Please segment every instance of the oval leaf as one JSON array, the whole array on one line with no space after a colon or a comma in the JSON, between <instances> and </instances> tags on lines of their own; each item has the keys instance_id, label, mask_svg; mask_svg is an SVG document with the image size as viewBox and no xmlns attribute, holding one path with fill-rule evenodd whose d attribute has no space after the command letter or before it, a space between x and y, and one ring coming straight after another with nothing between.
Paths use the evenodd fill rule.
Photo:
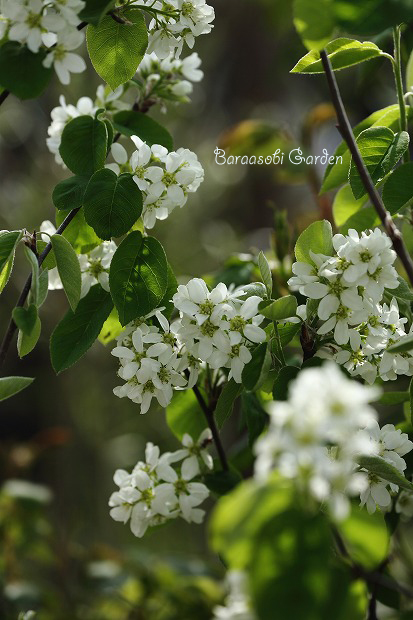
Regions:
<instances>
[{"instance_id":1,"label":"oval leaf","mask_svg":"<svg viewBox=\"0 0 413 620\"><path fill-rule=\"evenodd\" d=\"M329 43L325 48L330 60L332 67L335 71L343 69L371 59L379 56L383 53L374 43L367 41L362 43L356 40L345 38L339 38ZM311 51L299 61L291 71L293 73L309 73L313 74L324 73L322 62L318 50Z\"/></svg>"},{"instance_id":2,"label":"oval leaf","mask_svg":"<svg viewBox=\"0 0 413 620\"><path fill-rule=\"evenodd\" d=\"M6 400L24 389L30 385L35 379L27 377L11 376L13 377L8 377L0 378L0 401Z\"/></svg>"},{"instance_id":3,"label":"oval leaf","mask_svg":"<svg viewBox=\"0 0 413 620\"><path fill-rule=\"evenodd\" d=\"M89 177L75 176L74 177L68 178L57 184L53 191L52 198L55 207L60 210L72 210L81 207L83 204L83 199L87 185L89 181Z\"/></svg>"},{"instance_id":4,"label":"oval leaf","mask_svg":"<svg viewBox=\"0 0 413 620\"><path fill-rule=\"evenodd\" d=\"M291 295L288 295L277 300L270 302L261 302L259 306L259 312L265 317L272 321L277 321L296 316L297 306L297 300L295 296Z\"/></svg>"},{"instance_id":5,"label":"oval leaf","mask_svg":"<svg viewBox=\"0 0 413 620\"><path fill-rule=\"evenodd\" d=\"M392 144L394 139L393 131L386 127L372 127L361 132L357 139L357 145L362 156L368 171L375 185L384 175L382 163ZM349 176L350 186L356 199L361 198L366 192L365 188L353 160L350 167Z\"/></svg>"},{"instance_id":6,"label":"oval leaf","mask_svg":"<svg viewBox=\"0 0 413 620\"><path fill-rule=\"evenodd\" d=\"M90 180L84 198L84 211L86 220L100 238L105 239L122 236L130 230L142 213L142 194L130 174L122 174L118 177L114 172L108 169L103 169L96 172Z\"/></svg>"},{"instance_id":7,"label":"oval leaf","mask_svg":"<svg viewBox=\"0 0 413 620\"><path fill-rule=\"evenodd\" d=\"M39 339L41 332L41 322L38 316L36 316L36 320L33 328L30 333L26 333L19 331L17 342L17 348L20 359L29 354L35 347Z\"/></svg>"},{"instance_id":8,"label":"oval leaf","mask_svg":"<svg viewBox=\"0 0 413 620\"><path fill-rule=\"evenodd\" d=\"M73 119L64 128L59 152L65 164L74 174L82 176L90 176L97 170L103 167L106 159L107 149L107 132L105 124L100 120L84 115Z\"/></svg>"},{"instance_id":9,"label":"oval leaf","mask_svg":"<svg viewBox=\"0 0 413 620\"><path fill-rule=\"evenodd\" d=\"M331 224L326 220L318 221L313 223L300 234L295 246L295 254L297 261L313 264L310 254L310 250L314 253L320 253L326 255L331 256L333 252L332 237L332 229Z\"/></svg>"},{"instance_id":10,"label":"oval leaf","mask_svg":"<svg viewBox=\"0 0 413 620\"><path fill-rule=\"evenodd\" d=\"M98 26L89 25L87 31L87 46L91 61L96 71L110 86L113 90L133 77L144 55L148 45L148 35L145 20L142 12L138 9L130 8L118 13L126 23L120 23L109 16L103 17Z\"/></svg>"},{"instance_id":11,"label":"oval leaf","mask_svg":"<svg viewBox=\"0 0 413 620\"><path fill-rule=\"evenodd\" d=\"M383 187L383 192L382 197L386 208L391 214L395 214L402 209L411 205L413 201L413 162L408 162L397 168L386 181Z\"/></svg>"},{"instance_id":12,"label":"oval leaf","mask_svg":"<svg viewBox=\"0 0 413 620\"><path fill-rule=\"evenodd\" d=\"M44 50L40 49L38 53L33 53L25 46L13 41L8 41L0 47L0 83L4 89L8 90L21 99L37 98L46 88L51 78L53 72L53 68L46 68L42 65L46 55Z\"/></svg>"},{"instance_id":13,"label":"oval leaf","mask_svg":"<svg viewBox=\"0 0 413 620\"><path fill-rule=\"evenodd\" d=\"M145 315L157 307L166 292L168 280L168 265L165 253L161 244L155 239L151 237L143 237L139 231L133 231L122 242L112 258L109 279L111 293L119 314L119 319L122 325L125 325L137 317Z\"/></svg>"},{"instance_id":14,"label":"oval leaf","mask_svg":"<svg viewBox=\"0 0 413 620\"><path fill-rule=\"evenodd\" d=\"M78 257L71 245L62 235L55 234L51 237L51 241L55 256L58 272L62 282L64 290L72 310L75 311L80 299L82 279L80 266Z\"/></svg>"},{"instance_id":15,"label":"oval leaf","mask_svg":"<svg viewBox=\"0 0 413 620\"><path fill-rule=\"evenodd\" d=\"M361 456L357 459L359 466L387 481L397 485L406 490L413 492L413 484L407 480L405 476L395 467L379 456Z\"/></svg>"},{"instance_id":16,"label":"oval leaf","mask_svg":"<svg viewBox=\"0 0 413 620\"><path fill-rule=\"evenodd\" d=\"M113 308L113 304L110 294L102 289L101 285L94 285L84 298L80 300L75 313L70 309L52 333L50 345L51 359L54 370L58 373L70 367L80 359L92 345L98 337L104 323Z\"/></svg>"},{"instance_id":17,"label":"oval leaf","mask_svg":"<svg viewBox=\"0 0 413 620\"><path fill-rule=\"evenodd\" d=\"M124 111L122 110L114 115L113 119L115 130L128 137L136 135L150 146L154 144L160 144L170 151L173 150L173 139L169 132L161 125L146 114L136 111Z\"/></svg>"}]
</instances>

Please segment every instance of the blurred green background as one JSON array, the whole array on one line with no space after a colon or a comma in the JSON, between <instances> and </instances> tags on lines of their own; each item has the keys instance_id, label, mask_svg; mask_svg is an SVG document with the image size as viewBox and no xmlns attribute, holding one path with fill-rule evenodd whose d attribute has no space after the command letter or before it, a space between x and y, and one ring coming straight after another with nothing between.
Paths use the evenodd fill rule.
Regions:
<instances>
[{"instance_id":1,"label":"blurred green background","mask_svg":"<svg viewBox=\"0 0 413 620\"><path fill-rule=\"evenodd\" d=\"M50 488L50 501L45 497L19 500L4 493L0 499L0 528L4 552L0 560L0 618L16 618L19 609L40 608L40 618L187 620L210 618L210 609L222 596L217 583L225 569L207 547L207 528L175 521L137 541L128 528L111 520L106 502L113 489L112 474L117 467L131 467L142 456L146 440L159 444L162 450L175 449L178 444L166 426L164 412L153 408L146 416L139 416L136 405L111 394L117 382L115 358L99 343L73 368L56 377L49 362L48 341L51 331L66 311L68 305L62 292L52 292L41 312L43 332L36 350L21 362L12 349L3 372L37 377L33 387L1 405L1 480L22 479ZM151 113L169 128L177 145L195 150L205 169L206 181L184 208L156 226L156 232L179 279L213 272L234 253L253 253L270 248L276 213L287 212L292 237L312 219L330 216L332 197L315 197L323 169L309 166L217 166L213 158L216 145L238 154L271 153L300 146L305 153L321 154L324 147L331 153L339 142L323 76L295 76L288 73L305 51L292 26L291 3L271 0L210 0L217 12L213 34L198 39L196 49L203 61L204 81L195 86L191 104L169 109L166 116L154 109ZM51 109L57 105L62 93L73 104L82 95L94 96L99 80L89 64L87 73L73 76L71 85L63 88L56 79L40 100L21 102L11 96L0 109L0 229L37 228L44 219L53 219L52 188L68 174L55 163L45 144ZM379 108L395 102L390 63L377 59L340 75L340 85L353 124ZM0 302L0 325L3 333L28 269L18 256L13 276ZM390 34L379 42L390 50ZM232 428L224 439L230 443ZM22 490L23 495L33 494L33 490Z\"/></svg>"}]
</instances>

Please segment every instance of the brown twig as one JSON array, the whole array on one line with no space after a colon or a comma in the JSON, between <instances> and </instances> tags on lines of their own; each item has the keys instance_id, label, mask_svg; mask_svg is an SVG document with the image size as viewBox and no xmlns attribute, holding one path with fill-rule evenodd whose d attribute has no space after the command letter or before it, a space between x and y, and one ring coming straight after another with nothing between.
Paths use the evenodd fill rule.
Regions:
<instances>
[{"instance_id":1,"label":"brown twig","mask_svg":"<svg viewBox=\"0 0 413 620\"><path fill-rule=\"evenodd\" d=\"M385 230L392 242L393 247L401 262L407 274L411 284L413 285L413 263L404 243L401 233L395 224L393 219L386 209L379 193L376 188L366 167L357 145L355 138L346 113L334 73L329 59L327 54L324 49L321 53L321 59L327 79L333 104L335 108L338 122L337 127L348 147L363 184L368 194L371 201L379 216Z\"/></svg>"},{"instance_id":2,"label":"brown twig","mask_svg":"<svg viewBox=\"0 0 413 620\"><path fill-rule=\"evenodd\" d=\"M207 421L209 427L211 431L216 448L222 467L223 471L228 471L229 467L226 455L221 440L217 426L215 421L213 409L210 407L208 405L204 399L197 385L195 385L192 389L203 412ZM187 375L190 373L186 373Z\"/></svg>"}]
</instances>

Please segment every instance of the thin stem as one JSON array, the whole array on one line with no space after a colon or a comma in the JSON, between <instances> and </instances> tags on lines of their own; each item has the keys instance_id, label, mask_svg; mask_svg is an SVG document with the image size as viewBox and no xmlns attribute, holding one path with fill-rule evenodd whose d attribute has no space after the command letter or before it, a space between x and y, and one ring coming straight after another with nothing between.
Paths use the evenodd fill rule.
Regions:
<instances>
[{"instance_id":1,"label":"thin stem","mask_svg":"<svg viewBox=\"0 0 413 620\"><path fill-rule=\"evenodd\" d=\"M203 412L207 421L209 427L211 431L216 448L221 464L223 471L228 471L229 467L227 459L216 424L213 411L208 405L204 399L197 385L195 385L192 389Z\"/></svg>"},{"instance_id":2,"label":"thin stem","mask_svg":"<svg viewBox=\"0 0 413 620\"><path fill-rule=\"evenodd\" d=\"M357 145L355 138L346 113L334 73L329 59L324 49L321 53L321 58L328 83L333 104L336 111L338 123L337 127L349 149L358 172L371 201L379 216L385 230L392 242L393 247L401 262L406 272L411 284L413 285L413 262L406 248L401 234L390 214L387 211L366 167Z\"/></svg>"},{"instance_id":3,"label":"thin stem","mask_svg":"<svg viewBox=\"0 0 413 620\"><path fill-rule=\"evenodd\" d=\"M400 26L396 26L393 30L394 52L394 62L392 63L395 80L400 113L400 131L408 131L408 124L404 94L402 73L401 54L401 30ZM409 152L405 151L403 158L405 163L409 161Z\"/></svg>"}]
</instances>

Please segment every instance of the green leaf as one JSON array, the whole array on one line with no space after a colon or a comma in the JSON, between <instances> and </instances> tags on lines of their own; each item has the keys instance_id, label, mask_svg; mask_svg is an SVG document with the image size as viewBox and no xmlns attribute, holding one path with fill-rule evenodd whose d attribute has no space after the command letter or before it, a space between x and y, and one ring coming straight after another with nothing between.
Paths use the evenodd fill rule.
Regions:
<instances>
[{"instance_id":1,"label":"green leaf","mask_svg":"<svg viewBox=\"0 0 413 620\"><path fill-rule=\"evenodd\" d=\"M405 208L411 205L413 201L413 162L408 162L395 169L383 186L383 192L382 196L385 207L392 215Z\"/></svg>"},{"instance_id":2,"label":"green leaf","mask_svg":"<svg viewBox=\"0 0 413 620\"><path fill-rule=\"evenodd\" d=\"M411 0L341 0L338 2L334 2L335 13L337 21L337 25L343 30L354 34L367 35L382 33L391 27L405 22L407 23L411 22L412 8Z\"/></svg>"},{"instance_id":3,"label":"green leaf","mask_svg":"<svg viewBox=\"0 0 413 620\"><path fill-rule=\"evenodd\" d=\"M295 254L297 261L313 264L310 254L310 252L323 254L329 256L333 255L332 234L332 228L330 223L326 220L321 220L313 223L300 234L295 246Z\"/></svg>"},{"instance_id":4,"label":"green leaf","mask_svg":"<svg viewBox=\"0 0 413 620\"><path fill-rule=\"evenodd\" d=\"M283 348L289 344L298 333L301 329L301 323L286 323L278 325L278 333L280 338L281 344Z\"/></svg>"},{"instance_id":5,"label":"green leaf","mask_svg":"<svg viewBox=\"0 0 413 620\"><path fill-rule=\"evenodd\" d=\"M161 125L146 114L136 111L132 111L122 110L114 115L113 119L115 130L128 137L136 135L150 146L154 144L159 144L171 151L173 150L173 139L169 132Z\"/></svg>"},{"instance_id":6,"label":"green leaf","mask_svg":"<svg viewBox=\"0 0 413 620\"><path fill-rule=\"evenodd\" d=\"M25 46L13 41L8 41L0 47L0 83L4 89L6 89L21 99L37 98L46 88L51 78L53 72L53 68L44 68L43 63L46 56L45 50L40 49L38 53L33 53Z\"/></svg>"},{"instance_id":7,"label":"green leaf","mask_svg":"<svg viewBox=\"0 0 413 620\"><path fill-rule=\"evenodd\" d=\"M410 421L413 426L413 378L412 378L409 385L409 392L410 412Z\"/></svg>"},{"instance_id":8,"label":"green leaf","mask_svg":"<svg viewBox=\"0 0 413 620\"><path fill-rule=\"evenodd\" d=\"M89 252L96 247L101 244L102 240L98 237L92 228L86 222L83 209L81 209L70 223L62 235L71 243L76 252L81 254ZM67 211L57 211L56 216L56 224L59 226L63 221L68 213Z\"/></svg>"},{"instance_id":9,"label":"green leaf","mask_svg":"<svg viewBox=\"0 0 413 620\"><path fill-rule=\"evenodd\" d=\"M166 420L169 428L180 442L186 432L196 441L202 432L207 426L206 420L198 402L192 390L186 390L184 391L175 391L171 402L166 409Z\"/></svg>"},{"instance_id":10,"label":"green leaf","mask_svg":"<svg viewBox=\"0 0 413 620\"><path fill-rule=\"evenodd\" d=\"M252 352L252 358L249 363L245 365L242 374L242 382L247 390L252 391L259 389L265 381L271 368L271 364L272 362L270 349L267 342L265 342L258 345Z\"/></svg>"},{"instance_id":11,"label":"green leaf","mask_svg":"<svg viewBox=\"0 0 413 620\"><path fill-rule=\"evenodd\" d=\"M85 115L74 118L66 125L63 131L59 151L62 158L67 167L76 175L83 176L91 176L94 172L103 167L106 159L107 149L107 132L105 124L99 120Z\"/></svg>"},{"instance_id":12,"label":"green leaf","mask_svg":"<svg viewBox=\"0 0 413 620\"><path fill-rule=\"evenodd\" d=\"M103 169L96 172L89 181L84 198L84 212L86 221L95 231L100 238L108 240L114 237L119 237L125 234L130 230L142 213L142 194L133 179L132 174L123 174L119 176L110 169Z\"/></svg>"},{"instance_id":13,"label":"green leaf","mask_svg":"<svg viewBox=\"0 0 413 620\"><path fill-rule=\"evenodd\" d=\"M386 293L391 297L395 297L402 300L409 301L413 301L413 292L410 288L407 282L400 275L398 278L399 284L397 288L393 289L385 289Z\"/></svg>"},{"instance_id":14,"label":"green leaf","mask_svg":"<svg viewBox=\"0 0 413 620\"><path fill-rule=\"evenodd\" d=\"M368 171L375 185L385 174L383 167L383 162L394 139L394 134L388 127L373 127L363 131L357 138L357 145L365 163ZM353 160L352 159L349 174L349 179L351 188L356 199L361 198L366 192L365 188Z\"/></svg>"},{"instance_id":15,"label":"green leaf","mask_svg":"<svg viewBox=\"0 0 413 620\"><path fill-rule=\"evenodd\" d=\"M248 432L249 446L252 447L256 440L263 432L268 422L268 415L262 407L256 395L250 392L244 392L241 396L241 409L247 426Z\"/></svg>"},{"instance_id":16,"label":"green leaf","mask_svg":"<svg viewBox=\"0 0 413 620\"><path fill-rule=\"evenodd\" d=\"M294 380L297 376L299 372L299 368L292 366L286 366L281 368L274 383L273 390L273 397L275 401L285 401L288 399L288 395L289 383Z\"/></svg>"},{"instance_id":17,"label":"green leaf","mask_svg":"<svg viewBox=\"0 0 413 620\"><path fill-rule=\"evenodd\" d=\"M177 291L178 283L175 275L170 264L168 262L167 283L167 288L164 296L159 303L159 307L164 307L162 313L169 320L171 316L174 309L174 305L172 301L171 301L173 296Z\"/></svg>"},{"instance_id":18,"label":"green leaf","mask_svg":"<svg viewBox=\"0 0 413 620\"><path fill-rule=\"evenodd\" d=\"M321 50L328 42L331 38L335 25L335 20L333 8L333 3L329 0L317 0L317 3L312 0L294 0L293 8L294 12L294 24L305 46L309 49Z\"/></svg>"},{"instance_id":19,"label":"green leaf","mask_svg":"<svg viewBox=\"0 0 413 620\"><path fill-rule=\"evenodd\" d=\"M72 210L81 207L83 204L83 199L89 179L89 177L79 176L74 176L59 182L53 190L52 199L55 207L60 210Z\"/></svg>"},{"instance_id":20,"label":"green leaf","mask_svg":"<svg viewBox=\"0 0 413 620\"><path fill-rule=\"evenodd\" d=\"M409 146L410 139L409 135L405 130L394 135L393 141L384 157L381 165L382 169L381 173L383 177L390 172L393 168L399 161L406 151L408 150Z\"/></svg>"},{"instance_id":21,"label":"green leaf","mask_svg":"<svg viewBox=\"0 0 413 620\"><path fill-rule=\"evenodd\" d=\"M113 256L110 269L109 280L111 293L119 314L119 319L122 325L125 325L137 317L145 315L157 307L165 294L168 281L168 265L165 253L161 244L152 237L143 237L139 231L133 231L122 242Z\"/></svg>"},{"instance_id":22,"label":"green leaf","mask_svg":"<svg viewBox=\"0 0 413 620\"><path fill-rule=\"evenodd\" d=\"M336 163L328 165L325 172L321 192L323 194L344 184L348 179L348 174L351 160L351 156L346 143L343 141L337 148L334 154L334 160ZM391 129L396 132L399 127L399 121L400 115L399 106L395 104L375 112L353 128L353 135L357 138L364 129L375 126L383 126ZM408 119L412 119L412 109L407 105L407 109ZM337 161L337 157L341 157L342 159Z\"/></svg>"},{"instance_id":23,"label":"green leaf","mask_svg":"<svg viewBox=\"0 0 413 620\"><path fill-rule=\"evenodd\" d=\"M242 385L237 383L232 379L224 385L224 386L219 397L214 414L218 428L221 429L226 421L231 416L235 401L242 391Z\"/></svg>"},{"instance_id":24,"label":"green leaf","mask_svg":"<svg viewBox=\"0 0 413 620\"><path fill-rule=\"evenodd\" d=\"M259 311L263 316L272 321L278 321L293 317L296 315L297 307L297 300L295 296L291 295L287 295L276 300L268 302L264 301L259 304Z\"/></svg>"},{"instance_id":25,"label":"green leaf","mask_svg":"<svg viewBox=\"0 0 413 620\"><path fill-rule=\"evenodd\" d=\"M12 313L12 317L19 330L26 334L30 334L33 330L35 326L38 315L37 308L33 303L27 308L19 306L14 308Z\"/></svg>"},{"instance_id":26,"label":"green leaf","mask_svg":"<svg viewBox=\"0 0 413 620\"><path fill-rule=\"evenodd\" d=\"M381 405L395 405L404 403L409 401L410 397L409 392L405 391L399 391L395 392L384 392L377 402Z\"/></svg>"},{"instance_id":27,"label":"green leaf","mask_svg":"<svg viewBox=\"0 0 413 620\"><path fill-rule=\"evenodd\" d=\"M23 231L13 231L9 232L0 233L0 294L8 282L13 266L16 246L23 236Z\"/></svg>"},{"instance_id":28,"label":"green leaf","mask_svg":"<svg viewBox=\"0 0 413 620\"><path fill-rule=\"evenodd\" d=\"M354 229L360 232L364 231L367 229L372 229L380 224L380 219L374 207L366 207L361 209L350 217L348 219L340 228L340 234L347 234L349 229Z\"/></svg>"},{"instance_id":29,"label":"green leaf","mask_svg":"<svg viewBox=\"0 0 413 620\"><path fill-rule=\"evenodd\" d=\"M366 198L365 196L358 200L355 200L351 189L350 184L346 184L338 191L334 199L333 206L333 214L335 223L337 227L341 227L347 220L361 209L366 202Z\"/></svg>"},{"instance_id":30,"label":"green leaf","mask_svg":"<svg viewBox=\"0 0 413 620\"><path fill-rule=\"evenodd\" d=\"M204 474L203 480L207 487L215 494L221 496L226 494L233 490L242 480L242 476L236 471L231 470L227 471L220 471Z\"/></svg>"},{"instance_id":31,"label":"green leaf","mask_svg":"<svg viewBox=\"0 0 413 620\"><path fill-rule=\"evenodd\" d=\"M387 481L397 485L401 488L413 492L413 483L409 482L403 474L395 467L379 456L359 456L357 460L358 464L363 468L372 473Z\"/></svg>"},{"instance_id":32,"label":"green leaf","mask_svg":"<svg viewBox=\"0 0 413 620\"><path fill-rule=\"evenodd\" d=\"M273 286L273 282L271 269L267 259L263 252L261 251L258 257L258 264L262 280L266 288L267 294L270 299L272 296Z\"/></svg>"},{"instance_id":33,"label":"green leaf","mask_svg":"<svg viewBox=\"0 0 413 620\"><path fill-rule=\"evenodd\" d=\"M48 273L48 269L42 269L44 270L40 273L39 280L39 285L38 304L38 308L40 308L44 303L47 297L48 293L48 286L49 280Z\"/></svg>"},{"instance_id":34,"label":"green leaf","mask_svg":"<svg viewBox=\"0 0 413 620\"><path fill-rule=\"evenodd\" d=\"M31 384L35 380L32 378L16 376L6 377L0 378L0 401L5 400L13 396L23 390Z\"/></svg>"},{"instance_id":35,"label":"green leaf","mask_svg":"<svg viewBox=\"0 0 413 620\"><path fill-rule=\"evenodd\" d=\"M383 561L387 557L389 545L389 536L383 514L377 511L371 515L364 509L354 505L353 504L351 513L349 517L339 524L338 528L343 538L352 560L369 570L376 569Z\"/></svg>"},{"instance_id":36,"label":"green leaf","mask_svg":"<svg viewBox=\"0 0 413 620\"><path fill-rule=\"evenodd\" d=\"M39 301L39 267L38 260L36 256L31 249L29 249L25 244L24 249L25 255L29 262L31 266L32 272L32 276L30 292L31 302L38 306Z\"/></svg>"},{"instance_id":37,"label":"green leaf","mask_svg":"<svg viewBox=\"0 0 413 620\"><path fill-rule=\"evenodd\" d=\"M142 60L148 45L148 35L145 20L141 10L133 8L127 8L120 13L121 17L128 23L119 23L109 16L103 17L98 26L89 25L87 29L87 45L90 58L96 71L110 86L113 90L133 77Z\"/></svg>"},{"instance_id":38,"label":"green leaf","mask_svg":"<svg viewBox=\"0 0 413 620\"><path fill-rule=\"evenodd\" d=\"M101 20L106 13L110 10L115 7L116 0L85 0L85 6L79 14L79 19L95 25L98 25Z\"/></svg>"},{"instance_id":39,"label":"green leaf","mask_svg":"<svg viewBox=\"0 0 413 620\"><path fill-rule=\"evenodd\" d=\"M387 348L387 351L394 353L401 353L411 351L413 348L413 333L405 336L401 338L394 344Z\"/></svg>"},{"instance_id":40,"label":"green leaf","mask_svg":"<svg viewBox=\"0 0 413 620\"><path fill-rule=\"evenodd\" d=\"M20 358L22 358L31 352L35 347L37 343L41 333L41 322L38 316L36 316L35 324L33 328L30 333L26 333L19 331L17 342L17 347L18 353Z\"/></svg>"},{"instance_id":41,"label":"green leaf","mask_svg":"<svg viewBox=\"0 0 413 620\"><path fill-rule=\"evenodd\" d=\"M98 338L100 342L104 345L106 345L111 342L118 337L123 330L123 328L119 321L118 314L116 308L113 308L110 314L104 323Z\"/></svg>"},{"instance_id":42,"label":"green leaf","mask_svg":"<svg viewBox=\"0 0 413 620\"><path fill-rule=\"evenodd\" d=\"M80 359L92 345L98 337L104 323L113 308L113 304L110 294L102 289L100 285L91 286L89 293L80 300L75 312L69 310L52 334L50 343L51 359L54 370L58 373L70 367Z\"/></svg>"},{"instance_id":43,"label":"green leaf","mask_svg":"<svg viewBox=\"0 0 413 620\"><path fill-rule=\"evenodd\" d=\"M72 310L75 311L80 299L82 280L81 271L78 256L68 241L62 235L56 234L51 237L51 241L55 256L58 272L61 279L64 290Z\"/></svg>"},{"instance_id":44,"label":"green leaf","mask_svg":"<svg viewBox=\"0 0 413 620\"><path fill-rule=\"evenodd\" d=\"M371 42L367 41L362 43L356 40L347 38L339 38L327 44L325 48L330 60L332 67L335 71L343 69L371 59L380 56L382 53L378 46ZM324 71L319 51L312 50L297 63L291 72L294 73L309 73L313 74L324 73Z\"/></svg>"}]
</instances>

